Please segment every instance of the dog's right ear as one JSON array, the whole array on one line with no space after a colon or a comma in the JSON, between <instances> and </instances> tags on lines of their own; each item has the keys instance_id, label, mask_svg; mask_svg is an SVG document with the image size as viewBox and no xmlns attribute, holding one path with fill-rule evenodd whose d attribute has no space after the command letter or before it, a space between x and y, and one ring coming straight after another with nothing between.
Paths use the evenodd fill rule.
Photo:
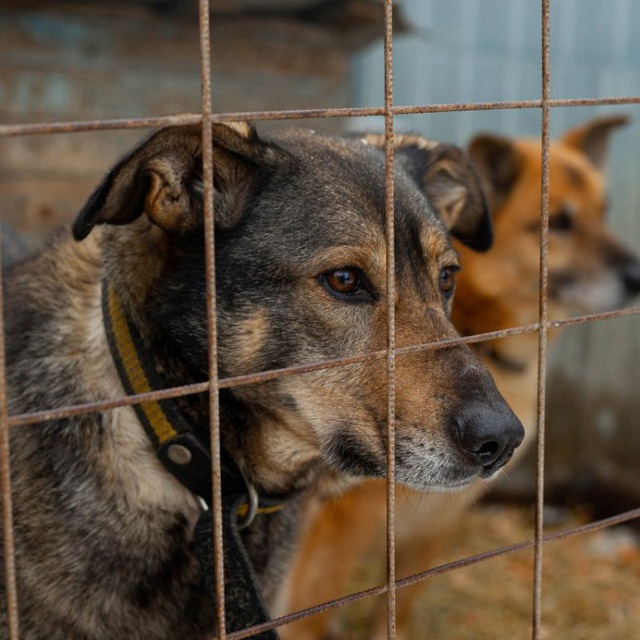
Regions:
<instances>
[{"instance_id":1,"label":"dog's right ear","mask_svg":"<svg viewBox=\"0 0 640 640\"><path fill-rule=\"evenodd\" d=\"M576 127L566 132L561 139L564 144L584 153L594 166L601 171L605 169L608 147L609 136L616 128L627 125L630 121L630 116L623 114L614 115L596 118L582 125Z\"/></svg>"},{"instance_id":2,"label":"dog's right ear","mask_svg":"<svg viewBox=\"0 0 640 640\"><path fill-rule=\"evenodd\" d=\"M137 148L117 163L93 193L78 215L72 227L75 240L85 239L96 224L124 225L131 222L145 213L150 221L170 235L181 235L197 229L202 223L202 135L200 125L166 127L153 134ZM225 225L230 224L240 208L239 200L247 192L253 170L263 153L264 147L253 127L246 123L213 123L212 128L214 171L214 183L216 194L222 196L216 203L216 222Z\"/></svg>"},{"instance_id":3,"label":"dog's right ear","mask_svg":"<svg viewBox=\"0 0 640 640\"><path fill-rule=\"evenodd\" d=\"M489 134L481 134L472 139L468 148L468 152L483 181L491 210L496 211L502 204L511 190L522 167L522 161L511 139L506 137Z\"/></svg>"},{"instance_id":4,"label":"dog's right ear","mask_svg":"<svg viewBox=\"0 0 640 640\"><path fill-rule=\"evenodd\" d=\"M493 230L491 218L484 193L477 173L463 150L456 146L432 141L417 135L395 135L396 156L404 168L414 179L425 194L435 212L456 239L478 252L490 249L493 239ZM362 138L363 142L384 149L385 142L384 135L368 134Z\"/></svg>"}]
</instances>

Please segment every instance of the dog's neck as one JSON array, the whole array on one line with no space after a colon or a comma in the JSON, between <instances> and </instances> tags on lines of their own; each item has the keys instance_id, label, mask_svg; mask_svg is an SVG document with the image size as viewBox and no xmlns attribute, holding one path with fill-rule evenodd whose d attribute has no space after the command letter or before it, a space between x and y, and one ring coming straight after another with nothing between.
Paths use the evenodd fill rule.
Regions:
<instances>
[{"instance_id":1,"label":"dog's neck","mask_svg":"<svg viewBox=\"0 0 640 640\"><path fill-rule=\"evenodd\" d=\"M220 416L225 446L233 457L242 460L252 480L256 485L277 493L298 492L306 489L315 482L321 471L319 452L313 445L297 449L291 444L300 440L295 436L300 430L299 420L289 416L287 411L276 412L246 404L229 390L223 390L220 395Z\"/></svg>"}]
</instances>

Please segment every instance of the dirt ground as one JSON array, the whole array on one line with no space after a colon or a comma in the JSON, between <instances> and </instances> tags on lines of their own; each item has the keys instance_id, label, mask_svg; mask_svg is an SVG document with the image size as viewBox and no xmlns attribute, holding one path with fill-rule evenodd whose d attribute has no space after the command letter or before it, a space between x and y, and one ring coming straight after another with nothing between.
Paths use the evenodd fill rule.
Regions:
<instances>
[{"instance_id":1,"label":"dirt ground","mask_svg":"<svg viewBox=\"0 0 640 640\"><path fill-rule=\"evenodd\" d=\"M549 640L637 640L640 636L640 539L637 528L619 527L550 543L544 546L543 584L542 639ZM412 611L410 640L510 640L531 638L533 551L527 549L428 579ZM532 538L533 528L532 511L526 508L489 505L473 510L443 551L442 563ZM384 610L385 604L379 600L358 603L342 612L343 640L367 640L367 620ZM566 529L586 522L586 518L579 513L553 509L548 512L550 524L548 531ZM384 570L380 562L370 559L356 588L371 585L372 574Z\"/></svg>"}]
</instances>

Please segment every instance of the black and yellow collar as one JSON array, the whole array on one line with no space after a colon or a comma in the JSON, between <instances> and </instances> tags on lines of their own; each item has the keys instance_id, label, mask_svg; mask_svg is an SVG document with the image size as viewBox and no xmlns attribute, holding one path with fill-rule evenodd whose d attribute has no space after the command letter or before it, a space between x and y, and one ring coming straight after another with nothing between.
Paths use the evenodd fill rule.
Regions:
<instances>
[{"instance_id":1,"label":"black and yellow collar","mask_svg":"<svg viewBox=\"0 0 640 640\"><path fill-rule=\"evenodd\" d=\"M162 388L157 371L147 358L142 338L138 330L128 319L113 287L105 283L103 289L103 311L107 336L112 354L122 383L128 395L141 394ZM187 433L186 425L182 425L182 417L174 412L169 401L150 401L135 405L136 412L153 444L155 449L169 442L181 433Z\"/></svg>"},{"instance_id":2,"label":"black and yellow collar","mask_svg":"<svg viewBox=\"0 0 640 640\"><path fill-rule=\"evenodd\" d=\"M271 514L280 510L292 496L259 496L240 469L230 460L222 464L222 503L219 507L222 519L225 584L225 612L227 632L237 631L270 620L269 615L261 596L256 575L244 545L239 529L250 524L257 514ZM149 438L159 459L169 472L190 491L201 498L206 505L197 522L194 533L194 549L202 570L202 583L212 603L215 599L216 587L213 575L213 547L211 459L209 452L196 437L173 399L138 403L133 407ZM110 349L125 391L129 395L144 393L164 388L160 375L148 355L149 351L135 325L129 320L113 287L104 282L102 296L104 321ZM253 636L259 640L279 640L276 631L268 630Z\"/></svg>"}]
</instances>

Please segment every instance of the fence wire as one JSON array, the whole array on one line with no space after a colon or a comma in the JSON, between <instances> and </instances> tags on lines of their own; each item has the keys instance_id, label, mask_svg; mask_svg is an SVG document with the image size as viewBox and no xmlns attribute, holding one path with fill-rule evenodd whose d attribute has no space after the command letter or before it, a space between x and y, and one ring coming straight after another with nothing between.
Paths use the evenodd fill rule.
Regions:
<instances>
[{"instance_id":1,"label":"fence wire","mask_svg":"<svg viewBox=\"0 0 640 640\"><path fill-rule=\"evenodd\" d=\"M216 614L220 640L237 640L373 596L387 594L388 638L395 639L395 590L438 575L511 553L534 548L532 620L532 639L540 640L542 620L542 552L544 544L595 531L640 518L640 508L588 524L545 535L543 513L544 485L545 387L547 360L547 332L552 329L640 314L640 306L550 322L547 314L549 183L549 122L552 108L640 104L640 96L553 100L550 95L550 0L540 0L542 33L541 98L534 100L436 104L412 106L395 106L393 95L393 0L384 1L384 70L385 99L383 107L307 109L214 113L212 105L210 11L209 0L199 0L199 19L202 95L201 112L139 118L0 125L0 137L163 127L171 125L202 124L208 333L209 337L209 378L207 382L174 387L110 400L11 415L7 411L5 354L4 347L4 315L0 312L0 488L2 500L5 581L9 639L19 640L19 625L10 475L9 429L151 401L207 392L210 398L215 562ZM213 164L211 138L211 123L244 120L263 121L384 116L386 182L387 282L388 300L394 300L395 290L394 257L394 175L393 130L394 117L399 115L537 108L541 110L542 151L540 273L539 322L498 331L396 348L395 343L395 311L393 303L387 306L388 331L386 350L227 378L218 379L216 322ZM387 580L385 585L361 591L230 634L225 633L224 574L222 544L219 390L384 358L387 370L388 434L387 465ZM534 539L464 558L397 580L395 574L395 363L397 357L420 351L448 348L538 331L538 434L536 448L536 510ZM2 274L0 270L0 309L2 304Z\"/></svg>"},{"instance_id":2,"label":"fence wire","mask_svg":"<svg viewBox=\"0 0 640 640\"><path fill-rule=\"evenodd\" d=\"M550 0L542 0L541 13L541 42L542 54L541 67L542 113L541 136L542 153L541 162L541 227L540 250L540 276L538 350L537 413L536 452L536 489L534 543L533 607L532 618L532 637L537 640L540 634L542 622L542 580L543 558L544 516L544 466L546 417L545 413L546 393L548 314L547 302L548 296L549 187L550 170L549 157L550 135L550 13Z\"/></svg>"},{"instance_id":3,"label":"fence wire","mask_svg":"<svg viewBox=\"0 0 640 640\"><path fill-rule=\"evenodd\" d=\"M9 423L7 405L7 381L5 361L5 354L3 281L0 254L0 490L2 494L2 526L4 550L4 574L6 597L8 636L12 640L19 640L17 585L15 555L15 545L13 523L13 514L11 484ZM0 248L2 243L0 235Z\"/></svg>"}]
</instances>

